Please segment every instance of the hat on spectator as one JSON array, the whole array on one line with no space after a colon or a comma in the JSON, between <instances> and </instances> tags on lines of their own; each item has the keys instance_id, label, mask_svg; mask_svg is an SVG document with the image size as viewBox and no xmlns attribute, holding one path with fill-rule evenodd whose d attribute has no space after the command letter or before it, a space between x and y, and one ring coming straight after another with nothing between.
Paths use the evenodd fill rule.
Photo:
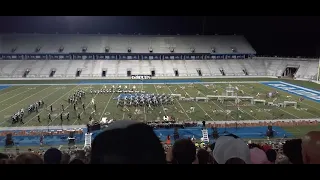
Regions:
<instances>
[{"instance_id":1,"label":"hat on spectator","mask_svg":"<svg viewBox=\"0 0 320 180\"><path fill-rule=\"evenodd\" d=\"M250 152L249 148L245 142L239 138L235 138L231 136L220 136L216 141L215 146L213 150L213 157L218 164L224 164L229 160L233 158L238 158L245 162L247 164L251 164L250 157Z\"/></svg>"},{"instance_id":2,"label":"hat on spectator","mask_svg":"<svg viewBox=\"0 0 320 180\"><path fill-rule=\"evenodd\" d=\"M262 150L258 148L253 148L249 150L251 151L250 152L251 160L252 164L271 164L267 157L266 153Z\"/></svg>"},{"instance_id":3,"label":"hat on spectator","mask_svg":"<svg viewBox=\"0 0 320 180\"><path fill-rule=\"evenodd\" d=\"M111 124L101 133L97 135L92 144L91 157L91 164L114 164L118 163L125 164L157 164L166 163L166 159L163 147L159 139L156 135L151 127L143 123L132 121L122 120L124 121L116 121Z\"/></svg>"}]
</instances>

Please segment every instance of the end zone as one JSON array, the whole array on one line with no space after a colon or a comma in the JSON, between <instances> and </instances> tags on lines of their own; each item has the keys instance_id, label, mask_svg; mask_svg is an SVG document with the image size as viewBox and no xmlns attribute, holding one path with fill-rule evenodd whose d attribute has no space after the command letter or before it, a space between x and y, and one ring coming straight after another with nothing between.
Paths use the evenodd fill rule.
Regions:
<instances>
[{"instance_id":1,"label":"end zone","mask_svg":"<svg viewBox=\"0 0 320 180\"><path fill-rule=\"evenodd\" d=\"M9 85L0 85L0 92L1 90L11 87Z\"/></svg>"},{"instance_id":2,"label":"end zone","mask_svg":"<svg viewBox=\"0 0 320 180\"><path fill-rule=\"evenodd\" d=\"M295 85L288 83L280 81L272 81L270 82L261 82L261 84L271 87L276 89L281 90L294 95L300 96L307 99L320 103L320 91L318 91Z\"/></svg>"}]
</instances>

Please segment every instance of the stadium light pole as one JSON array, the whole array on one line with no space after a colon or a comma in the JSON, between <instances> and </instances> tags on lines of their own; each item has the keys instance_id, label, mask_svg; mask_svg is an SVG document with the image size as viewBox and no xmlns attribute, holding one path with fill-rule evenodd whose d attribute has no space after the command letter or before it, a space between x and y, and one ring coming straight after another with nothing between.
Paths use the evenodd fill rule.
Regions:
<instances>
[{"instance_id":1,"label":"stadium light pole","mask_svg":"<svg viewBox=\"0 0 320 180\"><path fill-rule=\"evenodd\" d=\"M318 65L318 69L317 80L319 84L320 78L320 57L319 59Z\"/></svg>"},{"instance_id":2,"label":"stadium light pole","mask_svg":"<svg viewBox=\"0 0 320 180\"><path fill-rule=\"evenodd\" d=\"M236 126L236 132L238 127L237 120L239 120L239 106L238 93L236 95L236 99L237 105L236 103L237 107L237 116L235 120Z\"/></svg>"},{"instance_id":3,"label":"stadium light pole","mask_svg":"<svg viewBox=\"0 0 320 180\"><path fill-rule=\"evenodd\" d=\"M202 23L202 35L205 35L205 30L206 20L206 16L203 16Z\"/></svg>"}]
</instances>

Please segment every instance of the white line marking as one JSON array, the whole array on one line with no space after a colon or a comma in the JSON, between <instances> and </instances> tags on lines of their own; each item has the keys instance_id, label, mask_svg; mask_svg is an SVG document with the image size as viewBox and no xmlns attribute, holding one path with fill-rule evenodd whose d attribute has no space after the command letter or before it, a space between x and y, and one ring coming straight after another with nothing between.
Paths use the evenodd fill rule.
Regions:
<instances>
[{"instance_id":1,"label":"white line marking","mask_svg":"<svg viewBox=\"0 0 320 180\"><path fill-rule=\"evenodd\" d=\"M102 117L104 114L109 104L111 99L113 98L114 92L113 92L110 97L102 113L101 114L100 119L101 121Z\"/></svg>"},{"instance_id":2,"label":"white line marking","mask_svg":"<svg viewBox=\"0 0 320 180\"><path fill-rule=\"evenodd\" d=\"M49 107L54 104L61 99L66 95L70 93L71 91L77 87L79 86L75 86L75 87L69 90L68 92L64 93L65 94L59 97L61 98L59 98L49 105ZM34 116L34 117L27 121L24 125L28 124L30 121L37 117L37 115ZM40 114L47 109L45 108L44 108L37 114ZM57 92L59 90L61 90L59 89L56 91L54 92Z\"/></svg>"},{"instance_id":3,"label":"white line marking","mask_svg":"<svg viewBox=\"0 0 320 180\"><path fill-rule=\"evenodd\" d=\"M76 117L74 122L71 124L74 125L77 121L78 123L78 118ZM89 102L85 107L86 110L87 108L91 103L91 101L89 101ZM85 110L80 113L80 119L81 117L81 116L85 111ZM92 98L95 99L98 94L99 93L95 94L96 95ZM90 85L89 89L93 88L92 87L92 85ZM78 115L77 113L76 116ZM103 86L102 85L102 87L103 87ZM100 90L100 89L99 88L99 90Z\"/></svg>"},{"instance_id":4,"label":"white line marking","mask_svg":"<svg viewBox=\"0 0 320 180\"><path fill-rule=\"evenodd\" d=\"M0 94L0 96L5 95L5 94L13 92L22 88L26 86L21 86L21 87L11 90L2 94ZM1 91L4 90L4 89L1 89ZM11 85L10 87L7 88L9 88L12 87ZM6 87L5 90L6 89L7 89Z\"/></svg>"},{"instance_id":5,"label":"white line marking","mask_svg":"<svg viewBox=\"0 0 320 180\"><path fill-rule=\"evenodd\" d=\"M164 107L162 101L161 104L163 111L165 115L166 117L167 115L167 114ZM157 94L159 94L156 86L154 85L153 85L155 89Z\"/></svg>"},{"instance_id":6,"label":"white line marking","mask_svg":"<svg viewBox=\"0 0 320 180\"><path fill-rule=\"evenodd\" d=\"M31 95L25 98L20 101L17 102L6 108L1 110L0 112L2 112L7 109L27 99L28 99L33 96L51 87L52 86L48 86L47 88L42 89L42 90L37 92L37 93Z\"/></svg>"},{"instance_id":7,"label":"white line marking","mask_svg":"<svg viewBox=\"0 0 320 180\"><path fill-rule=\"evenodd\" d=\"M8 98L4 100L0 101L0 103L1 103L15 97L21 94L25 93L29 91L33 90L35 89L30 89L26 91L22 91L22 92ZM35 88L36 88L40 86L36 86Z\"/></svg>"},{"instance_id":8,"label":"white line marking","mask_svg":"<svg viewBox=\"0 0 320 180\"><path fill-rule=\"evenodd\" d=\"M72 89L59 98L54 102L50 105L53 105L54 104L65 96L68 95L69 95L70 92L79 86L79 85L72 88ZM49 122L47 126L49 126L59 117L57 116L50 122ZM70 104L64 109L66 109L72 104Z\"/></svg>"},{"instance_id":9,"label":"white line marking","mask_svg":"<svg viewBox=\"0 0 320 180\"><path fill-rule=\"evenodd\" d=\"M278 107L275 107L278 109L290 115L299 119L301 118L293 114L282 109ZM259 86L254 86L266 92L268 92L268 90ZM274 87L273 89L275 89ZM263 84L262 83L262 85L263 85Z\"/></svg>"},{"instance_id":10,"label":"white line marking","mask_svg":"<svg viewBox=\"0 0 320 180\"><path fill-rule=\"evenodd\" d=\"M226 113L228 113L225 111L227 110L223 108L216 103L215 104L214 100L209 101L211 100L208 101L211 102L216 106L222 110ZM235 120L236 119L232 116L230 115L232 114L228 115L232 118L231 119ZM203 86L210 90L209 88L202 84ZM205 95L207 95L206 93ZM213 90L212 91L213 93Z\"/></svg>"},{"instance_id":11,"label":"white line marking","mask_svg":"<svg viewBox=\"0 0 320 180\"><path fill-rule=\"evenodd\" d=\"M209 118L213 121L215 120L202 108L199 104L199 102L198 104L196 100L195 103L205 114L205 115L209 116ZM187 91L183 89L182 89L189 97L192 97L188 94L190 93L187 93ZM182 88L180 87L182 86L178 85L179 88Z\"/></svg>"},{"instance_id":12,"label":"white line marking","mask_svg":"<svg viewBox=\"0 0 320 180\"><path fill-rule=\"evenodd\" d=\"M91 103L91 100L87 105L86 107L85 105L85 109L87 109ZM74 121L72 125L74 125L78 120L76 117L75 123ZM82 111L80 114L80 118L81 116L85 111ZM93 98L95 99L98 94L98 92ZM99 90L104 87L104 85L99 89ZM102 113L102 115L103 115L103 114ZM100 119L101 119L101 118L100 117Z\"/></svg>"},{"instance_id":13,"label":"white line marking","mask_svg":"<svg viewBox=\"0 0 320 180\"><path fill-rule=\"evenodd\" d=\"M176 99L176 103L177 101L180 107L181 107L188 119L188 120L192 120L191 119L187 113L186 112L186 111L181 104L176 98L175 101ZM166 86L171 93L172 95L173 93L167 84Z\"/></svg>"},{"instance_id":14,"label":"white line marking","mask_svg":"<svg viewBox=\"0 0 320 180\"><path fill-rule=\"evenodd\" d=\"M144 106L144 117L146 123L147 121L146 108L145 104ZM142 85L141 90L142 92L144 87L142 83Z\"/></svg>"},{"instance_id":15,"label":"white line marking","mask_svg":"<svg viewBox=\"0 0 320 180\"><path fill-rule=\"evenodd\" d=\"M58 91L59 90L56 90L54 91L42 98L41 97L42 100L45 99L50 96L54 93ZM26 126L24 125L28 124L28 122L29 122L37 116L38 115L35 116L29 120L25 123L20 125L21 126ZM38 111L40 112L36 114L40 114L45 108L44 108L40 111Z\"/></svg>"}]
</instances>

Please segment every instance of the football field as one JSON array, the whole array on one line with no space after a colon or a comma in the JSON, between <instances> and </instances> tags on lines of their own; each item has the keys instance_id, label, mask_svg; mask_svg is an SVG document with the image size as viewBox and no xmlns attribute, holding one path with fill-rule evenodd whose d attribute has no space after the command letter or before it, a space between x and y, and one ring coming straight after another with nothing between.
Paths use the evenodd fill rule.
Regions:
<instances>
[{"instance_id":1,"label":"football field","mask_svg":"<svg viewBox=\"0 0 320 180\"><path fill-rule=\"evenodd\" d=\"M78 84L72 85L64 84L58 85L56 84L52 85L48 84L3 86L0 92L0 126L5 127L38 126L80 125L85 124L89 121L89 116L92 116L94 120L100 121L104 116L108 119L120 120L127 119L142 121L149 121L162 119L164 115L173 117L178 121L203 121L250 120L293 119L311 119L320 117L320 103L307 99L300 101L301 97L279 90L276 98L271 98L267 97L268 93L276 91L275 89L257 82L234 82L232 83L224 82L219 83L179 84L121 84L121 88L127 87L129 90L135 86L136 90L143 91L147 94L179 94L183 97L187 98L196 97L207 97L207 95L223 95L230 86L233 88L237 96L249 96L255 99L266 100L267 102L280 103L287 101L294 101L298 104L297 108L292 106L282 107L265 105L261 103L252 104L250 100L241 100L237 105L234 100L226 100L222 102L214 98L207 101L192 101L175 98L173 105L161 105L156 107L134 106L122 108L117 106L117 98L121 93L90 94L90 90L99 90L104 88L109 89L113 86L119 87L119 84ZM21 123L11 124L11 117L14 113L23 108L26 109L30 105L40 100L43 100L45 104L38 112L26 113L23 119L24 124ZM86 91L86 96L82 99L82 103L78 103L75 111L73 104L68 104L68 98L79 89ZM91 102L95 98L96 110L94 112ZM70 112L70 121L66 120L66 112ZM63 112L63 119L61 122L60 115ZM40 114L40 122L38 122L37 115ZM51 113L51 122L48 118L49 113ZM82 106L83 102L86 105L84 110ZM60 105L64 105L64 112ZM79 113L81 119L76 118ZM50 104L53 108L53 111L50 110Z\"/></svg>"}]
</instances>

